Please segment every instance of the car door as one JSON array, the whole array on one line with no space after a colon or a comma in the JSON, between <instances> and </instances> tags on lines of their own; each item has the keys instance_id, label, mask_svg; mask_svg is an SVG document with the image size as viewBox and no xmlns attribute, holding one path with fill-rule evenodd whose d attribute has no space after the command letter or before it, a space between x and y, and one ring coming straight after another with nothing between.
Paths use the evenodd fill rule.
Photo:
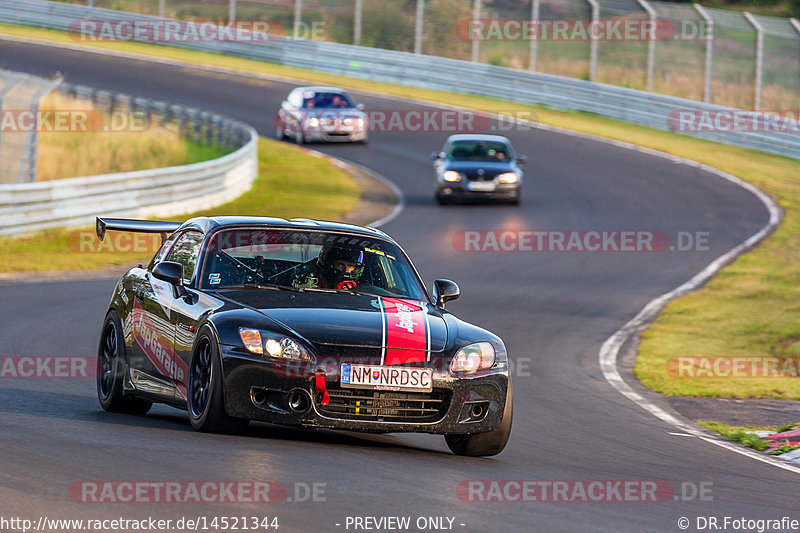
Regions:
<instances>
[{"instance_id":1,"label":"car door","mask_svg":"<svg viewBox=\"0 0 800 533\"><path fill-rule=\"evenodd\" d=\"M132 324L132 332L130 368L131 379L137 390L153 395L165 400L172 400L174 396L174 380L170 377L174 352L170 319L170 308L172 288L169 284L155 278L151 270L155 264L166 259L183 234L175 234L163 246L147 269L138 269L136 282L133 287L134 297L131 310Z\"/></svg>"},{"instance_id":2,"label":"car door","mask_svg":"<svg viewBox=\"0 0 800 533\"><path fill-rule=\"evenodd\" d=\"M168 341L170 351L164 362L170 364L165 369L173 388L173 399L178 402L186 401L186 388L189 374L188 361L180 355L191 349L196 331L196 323L190 326L183 317L184 309L200 301L197 291L193 288L204 235L201 231L189 230L178 237L166 260L182 264L184 272L183 279L185 290L181 294L172 286L163 282L169 290L165 293L163 303L168 317L162 332Z\"/></svg>"}]
</instances>

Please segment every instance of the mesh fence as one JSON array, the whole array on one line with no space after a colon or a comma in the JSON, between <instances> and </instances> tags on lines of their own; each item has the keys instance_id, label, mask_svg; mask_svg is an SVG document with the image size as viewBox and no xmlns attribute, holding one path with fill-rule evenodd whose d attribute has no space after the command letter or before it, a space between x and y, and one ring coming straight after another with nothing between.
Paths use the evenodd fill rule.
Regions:
<instances>
[{"instance_id":1,"label":"mesh fence","mask_svg":"<svg viewBox=\"0 0 800 533\"><path fill-rule=\"evenodd\" d=\"M762 110L798 110L800 106L800 22L775 17L755 16L750 19L742 12L707 8L702 11L690 3L629 0L480 0L478 18L484 26L514 21L518 26L527 23L537 28L533 37L523 32L501 32L493 38L476 38L469 25L475 18L475 0L235 0L238 20L269 21L279 34L344 43L360 42L363 46L406 51L420 50L426 54L469 60L476 51L478 62L560 75L646 90L650 79L655 92L736 107L754 109L758 92ZM161 9L167 17L200 20L227 20L232 0L60 0L140 13L158 14ZM642 34L617 38L604 34L596 39L573 30L592 27L593 5L597 5L596 15L603 27L632 25L639 28L654 15L657 23L654 41ZM755 25L763 28L761 87L757 91L758 36ZM560 35L551 31L558 22L569 29ZM421 31L417 31L417 14L424 16Z\"/></svg>"},{"instance_id":2,"label":"mesh fence","mask_svg":"<svg viewBox=\"0 0 800 533\"><path fill-rule=\"evenodd\" d=\"M0 183L11 184L34 181L36 173L36 115L39 100L59 84L61 79L50 80L3 70L0 70L0 131Z\"/></svg>"},{"instance_id":3,"label":"mesh fence","mask_svg":"<svg viewBox=\"0 0 800 533\"><path fill-rule=\"evenodd\" d=\"M762 101L762 110L783 110L800 109L800 28L795 28L789 20L779 18L755 16L755 18L764 29L764 51Z\"/></svg>"}]
</instances>

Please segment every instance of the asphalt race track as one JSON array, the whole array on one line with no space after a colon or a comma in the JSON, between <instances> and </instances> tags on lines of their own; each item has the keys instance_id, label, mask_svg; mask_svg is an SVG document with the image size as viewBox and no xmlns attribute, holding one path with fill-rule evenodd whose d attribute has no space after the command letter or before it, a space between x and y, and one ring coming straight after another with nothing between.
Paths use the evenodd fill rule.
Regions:
<instances>
[{"instance_id":1,"label":"asphalt race track","mask_svg":"<svg viewBox=\"0 0 800 533\"><path fill-rule=\"evenodd\" d=\"M529 155L522 206L438 206L434 203L430 153L439 149L449 132L377 132L367 145L314 145L316 149L372 168L402 189L407 205L399 217L382 227L404 246L429 286L437 276L457 280L464 295L448 307L461 317L491 329L504 338L515 364L515 424L507 450L493 458L463 458L450 455L440 435L370 435L304 431L254 424L244 437L194 433L184 412L158 406L145 418L105 413L97 403L93 379L0 379L0 515L36 518L172 518L206 516L278 516L281 531L346 531L347 516L411 516L412 532L418 517L451 517L456 531L679 531L678 519L687 516L694 531L697 517L780 518L797 508L797 474L738 455L693 437L670 434L675 430L619 394L604 380L597 361L600 345L653 298L683 283L724 252L758 231L768 220L767 210L753 195L723 179L687 165L584 138L533 129L506 132L519 152ZM253 124L262 135L273 136L272 115L293 85L42 46L0 41L0 67L48 76L59 70L67 81L174 101L220 112ZM94 355L102 319L116 279L0 285L0 355ZM613 253L461 253L450 239L457 231L502 229L594 230L658 230L676 238L678 232L708 232L709 250ZM69 486L79 481L274 480L287 486L289 501L272 504L86 504L71 500ZM660 502L466 502L458 498L455 487L464 480L663 480L672 484L676 497ZM421 105L354 93L370 109L419 109ZM326 484L317 501L303 501L305 485ZM702 483L711 493L701 500L690 493Z\"/></svg>"}]
</instances>

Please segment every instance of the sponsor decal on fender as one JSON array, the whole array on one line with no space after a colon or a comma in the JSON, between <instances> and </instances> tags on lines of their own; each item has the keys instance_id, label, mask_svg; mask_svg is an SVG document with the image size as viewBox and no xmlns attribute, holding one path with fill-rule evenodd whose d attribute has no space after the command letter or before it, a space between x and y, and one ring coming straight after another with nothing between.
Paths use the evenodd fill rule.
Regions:
<instances>
[{"instance_id":1,"label":"sponsor decal on fender","mask_svg":"<svg viewBox=\"0 0 800 533\"><path fill-rule=\"evenodd\" d=\"M169 339L163 335L159 333L152 321L139 303L138 299L134 299L132 312L133 322L133 339L142 349L150 361L162 375L168 376L175 381L178 392L183 398L187 398L188 365L176 355Z\"/></svg>"},{"instance_id":2,"label":"sponsor decal on fender","mask_svg":"<svg viewBox=\"0 0 800 533\"><path fill-rule=\"evenodd\" d=\"M392 365L423 362L427 361L430 347L430 330L424 303L392 298L381 298L383 321L384 351L382 365Z\"/></svg>"}]
</instances>

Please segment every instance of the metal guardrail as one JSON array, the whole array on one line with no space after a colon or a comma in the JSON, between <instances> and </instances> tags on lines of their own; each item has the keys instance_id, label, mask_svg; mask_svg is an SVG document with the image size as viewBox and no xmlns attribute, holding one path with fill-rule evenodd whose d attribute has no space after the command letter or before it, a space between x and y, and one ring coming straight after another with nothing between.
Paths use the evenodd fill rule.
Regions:
<instances>
[{"instance_id":1,"label":"metal guardrail","mask_svg":"<svg viewBox=\"0 0 800 533\"><path fill-rule=\"evenodd\" d=\"M593 82L453 59L327 42L283 38L269 41L203 41L170 43L175 46L196 50L221 53L338 75L430 89L485 96L527 104L544 105L559 109L583 111L661 130L669 130L670 114L682 110L718 112L735 110L728 107ZM158 17L42 0L0 0L0 21L64 30L81 20L134 20L167 21ZM733 132L715 131L686 134L709 140L763 151L800 160L800 134L773 131Z\"/></svg>"},{"instance_id":2,"label":"metal guardrail","mask_svg":"<svg viewBox=\"0 0 800 533\"><path fill-rule=\"evenodd\" d=\"M93 101L99 109L118 109L124 107L143 111L152 120L176 122L183 132L196 139L238 149L222 157L196 164L148 170L20 184L0 184L0 235L19 234L53 227L92 224L96 215L128 217L169 216L209 208L234 199L249 189L258 172L257 149L258 135L249 125L211 113L180 105L93 89L88 87L64 84L61 90Z\"/></svg>"}]
</instances>

